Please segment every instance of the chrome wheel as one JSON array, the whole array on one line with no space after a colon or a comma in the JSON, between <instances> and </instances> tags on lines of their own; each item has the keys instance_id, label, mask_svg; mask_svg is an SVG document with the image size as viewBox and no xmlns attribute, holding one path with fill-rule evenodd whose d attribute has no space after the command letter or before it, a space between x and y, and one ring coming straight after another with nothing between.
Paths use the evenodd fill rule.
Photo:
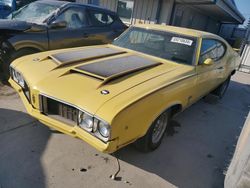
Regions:
<instances>
[{"instance_id":1,"label":"chrome wheel","mask_svg":"<svg viewBox=\"0 0 250 188\"><path fill-rule=\"evenodd\" d=\"M168 114L166 113L164 113L156 120L155 125L153 129L152 136L152 142L153 144L157 144L161 139L166 129L168 120Z\"/></svg>"}]
</instances>

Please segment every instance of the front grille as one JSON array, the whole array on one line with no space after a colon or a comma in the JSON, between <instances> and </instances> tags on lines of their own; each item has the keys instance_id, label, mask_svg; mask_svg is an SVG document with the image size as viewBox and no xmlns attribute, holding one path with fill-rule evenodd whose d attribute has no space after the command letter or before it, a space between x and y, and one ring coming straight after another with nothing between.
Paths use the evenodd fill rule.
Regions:
<instances>
[{"instance_id":1,"label":"front grille","mask_svg":"<svg viewBox=\"0 0 250 188\"><path fill-rule=\"evenodd\" d=\"M74 107L56 100L50 98L45 96L40 95L40 108L43 114L50 116L61 121L63 121L67 123L68 124L73 126L77 124L78 114L79 110L78 109Z\"/></svg>"}]
</instances>

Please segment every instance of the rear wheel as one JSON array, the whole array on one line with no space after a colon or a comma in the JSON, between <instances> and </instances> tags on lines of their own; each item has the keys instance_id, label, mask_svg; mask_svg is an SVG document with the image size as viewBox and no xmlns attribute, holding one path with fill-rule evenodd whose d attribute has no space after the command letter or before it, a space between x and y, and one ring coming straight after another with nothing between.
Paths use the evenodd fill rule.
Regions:
<instances>
[{"instance_id":1,"label":"rear wheel","mask_svg":"<svg viewBox=\"0 0 250 188\"><path fill-rule=\"evenodd\" d=\"M11 62L20 57L31 54L38 52L38 50L32 49L21 49L17 51L12 54L8 62L4 62L3 65L3 69L4 81L7 81L9 78L9 67L11 63Z\"/></svg>"},{"instance_id":2,"label":"rear wheel","mask_svg":"<svg viewBox=\"0 0 250 188\"><path fill-rule=\"evenodd\" d=\"M219 87L215 89L212 93L213 94L217 96L221 99L225 94L229 85L231 77L230 75L227 79L227 80L224 81Z\"/></svg>"},{"instance_id":3,"label":"rear wheel","mask_svg":"<svg viewBox=\"0 0 250 188\"><path fill-rule=\"evenodd\" d=\"M167 111L163 113L153 122L153 123L147 132L145 136L136 141L135 145L138 150L145 152L151 151L157 149L161 143L162 140L168 124L170 117L170 113L171 112Z\"/></svg>"}]
</instances>

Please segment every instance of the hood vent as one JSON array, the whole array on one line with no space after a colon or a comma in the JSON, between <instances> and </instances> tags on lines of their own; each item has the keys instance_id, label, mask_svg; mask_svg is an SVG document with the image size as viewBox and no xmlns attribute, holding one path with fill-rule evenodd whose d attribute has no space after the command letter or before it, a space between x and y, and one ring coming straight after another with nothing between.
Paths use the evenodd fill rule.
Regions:
<instances>
[{"instance_id":1,"label":"hood vent","mask_svg":"<svg viewBox=\"0 0 250 188\"><path fill-rule=\"evenodd\" d=\"M95 77L104 81L101 85L103 85L108 82L133 73L142 70L156 66L157 66L163 63L158 62L138 56L134 55L130 55L132 56L128 56L101 61L97 61L97 62L84 65L75 68L75 70L77 70L92 77Z\"/></svg>"},{"instance_id":2,"label":"hood vent","mask_svg":"<svg viewBox=\"0 0 250 188\"><path fill-rule=\"evenodd\" d=\"M102 77L96 76L98 75L93 75L89 73L82 71L80 71L76 69L71 69L71 70L62 75L63 76L73 73L75 74L79 74L91 77L92 78L94 78L99 80L103 82L105 79Z\"/></svg>"},{"instance_id":3,"label":"hood vent","mask_svg":"<svg viewBox=\"0 0 250 188\"><path fill-rule=\"evenodd\" d=\"M53 59L58 66L56 68L62 67L67 65L71 65L75 63L81 63L84 61L94 60L96 59L122 54L127 52L116 49L107 47L101 47L97 48L93 47L92 48L88 48L77 50L54 54L47 57Z\"/></svg>"}]
</instances>

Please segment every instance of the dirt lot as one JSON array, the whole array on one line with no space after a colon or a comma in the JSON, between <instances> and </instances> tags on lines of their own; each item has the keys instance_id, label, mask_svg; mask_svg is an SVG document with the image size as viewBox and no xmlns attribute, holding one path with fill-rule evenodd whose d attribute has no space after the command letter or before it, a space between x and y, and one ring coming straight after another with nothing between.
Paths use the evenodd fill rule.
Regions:
<instances>
[{"instance_id":1,"label":"dirt lot","mask_svg":"<svg viewBox=\"0 0 250 188\"><path fill-rule=\"evenodd\" d=\"M250 106L250 74L237 73L233 78L227 93L223 100L218 101L212 97L210 97L195 104L177 117L166 135L160 148L154 152L145 154L137 151L131 146L126 147L116 153L121 170L116 181L108 178L118 170L118 164L116 158L112 155L102 154L82 141L51 130L26 114L23 106L18 96L7 86L0 85L0 188L27 188L31 187L42 188L46 187L50 188L57 187L63 188L92 187L173 187L197 188L195 187L212 188L223 187L224 173L227 167L238 136L243 125Z\"/></svg>"}]
</instances>

